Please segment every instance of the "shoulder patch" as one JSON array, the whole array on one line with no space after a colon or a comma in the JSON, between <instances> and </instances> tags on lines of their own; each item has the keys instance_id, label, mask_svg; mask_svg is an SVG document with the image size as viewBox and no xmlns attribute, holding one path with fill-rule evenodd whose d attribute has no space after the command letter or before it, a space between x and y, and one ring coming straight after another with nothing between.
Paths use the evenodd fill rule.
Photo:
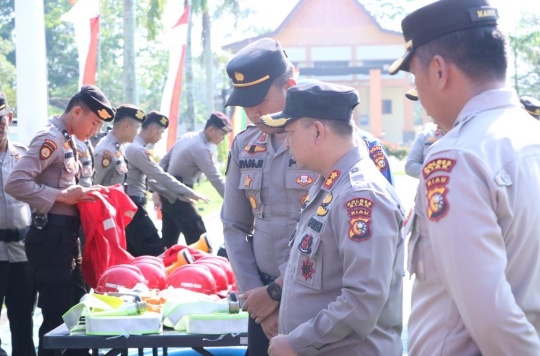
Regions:
<instances>
[{"instance_id":1,"label":"shoulder patch","mask_svg":"<svg viewBox=\"0 0 540 356\"><path fill-rule=\"evenodd\" d=\"M450 179L450 176L439 176L432 178L425 182L426 186L427 194L426 192L427 206L427 215L429 220L437 222L445 216L448 212L450 207L448 203L447 197L448 190L447 185Z\"/></svg>"},{"instance_id":2,"label":"shoulder patch","mask_svg":"<svg viewBox=\"0 0 540 356\"><path fill-rule=\"evenodd\" d=\"M101 163L103 168L107 168L110 165L113 158L113 156L111 152L106 150L107 151L104 151Z\"/></svg>"},{"instance_id":3,"label":"shoulder patch","mask_svg":"<svg viewBox=\"0 0 540 356\"><path fill-rule=\"evenodd\" d=\"M361 242L368 240L372 236L371 217L374 204L371 200L364 198L354 198L345 203L345 207L347 210L349 217L349 231L348 236L352 241Z\"/></svg>"},{"instance_id":4,"label":"shoulder patch","mask_svg":"<svg viewBox=\"0 0 540 356\"><path fill-rule=\"evenodd\" d=\"M40 149L40 160L44 160L48 159L57 148L57 144L53 141L49 139L45 139L45 140Z\"/></svg>"},{"instance_id":5,"label":"shoulder patch","mask_svg":"<svg viewBox=\"0 0 540 356\"><path fill-rule=\"evenodd\" d=\"M422 173L425 180L432 174L436 172L443 172L448 173L452 170L456 163L456 161L452 159L442 158L437 158L430 161L423 166Z\"/></svg>"}]
</instances>

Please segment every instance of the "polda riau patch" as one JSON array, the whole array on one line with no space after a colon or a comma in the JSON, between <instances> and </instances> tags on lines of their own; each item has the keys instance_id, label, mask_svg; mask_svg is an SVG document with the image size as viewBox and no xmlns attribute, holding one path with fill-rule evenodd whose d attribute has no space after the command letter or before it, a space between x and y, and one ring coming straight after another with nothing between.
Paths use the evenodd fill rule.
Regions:
<instances>
[{"instance_id":1,"label":"polda riau patch","mask_svg":"<svg viewBox=\"0 0 540 356\"><path fill-rule=\"evenodd\" d=\"M422 172L424 179L427 179L431 175L436 172L443 172L448 173L452 170L456 163L456 161L451 159L443 158L436 158L423 165Z\"/></svg>"},{"instance_id":2,"label":"polda riau patch","mask_svg":"<svg viewBox=\"0 0 540 356\"><path fill-rule=\"evenodd\" d=\"M380 145L376 145L372 147L371 147L369 151L371 157L374 162L379 170L380 171L384 171L388 170L389 165L383 151L382 147Z\"/></svg>"},{"instance_id":3,"label":"polda riau patch","mask_svg":"<svg viewBox=\"0 0 540 356\"><path fill-rule=\"evenodd\" d=\"M48 159L57 148L57 144L53 141L49 139L45 139L45 140L40 149L40 160L44 160Z\"/></svg>"},{"instance_id":4,"label":"polda riau patch","mask_svg":"<svg viewBox=\"0 0 540 356\"><path fill-rule=\"evenodd\" d=\"M445 176L439 176L430 179L426 182L426 186L427 194L426 192L427 204L427 214L428 218L432 221L438 221L444 217L448 212L450 207L447 200L447 195L448 191L447 185L451 177Z\"/></svg>"},{"instance_id":5,"label":"polda riau patch","mask_svg":"<svg viewBox=\"0 0 540 356\"><path fill-rule=\"evenodd\" d=\"M345 204L345 208L347 209L350 220L349 221L349 229L348 236L352 241L362 242L367 240L372 236L371 217L374 204L371 200L364 198L355 198L350 200Z\"/></svg>"},{"instance_id":6,"label":"polda riau patch","mask_svg":"<svg viewBox=\"0 0 540 356\"><path fill-rule=\"evenodd\" d=\"M111 152L107 151L105 151L103 155L102 161L101 163L103 168L107 168L110 164L113 158L113 156Z\"/></svg>"}]
</instances>

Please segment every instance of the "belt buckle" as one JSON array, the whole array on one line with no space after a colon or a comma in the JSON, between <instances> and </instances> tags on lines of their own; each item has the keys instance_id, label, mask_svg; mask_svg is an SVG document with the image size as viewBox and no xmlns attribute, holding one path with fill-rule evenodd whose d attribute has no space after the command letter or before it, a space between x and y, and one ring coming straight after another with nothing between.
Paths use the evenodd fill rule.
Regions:
<instances>
[{"instance_id":1,"label":"belt buckle","mask_svg":"<svg viewBox=\"0 0 540 356\"><path fill-rule=\"evenodd\" d=\"M37 229L41 230L46 226L48 221L47 216L48 215L35 213L32 216L32 223Z\"/></svg>"}]
</instances>

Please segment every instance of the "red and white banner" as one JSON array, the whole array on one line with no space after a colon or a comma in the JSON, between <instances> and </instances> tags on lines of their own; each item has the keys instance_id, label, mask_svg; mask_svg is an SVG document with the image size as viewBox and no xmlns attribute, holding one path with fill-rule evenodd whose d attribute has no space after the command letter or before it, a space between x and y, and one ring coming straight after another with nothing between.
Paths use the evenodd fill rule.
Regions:
<instances>
[{"instance_id":1,"label":"red and white banner","mask_svg":"<svg viewBox=\"0 0 540 356\"><path fill-rule=\"evenodd\" d=\"M73 23L75 31L75 39L78 51L79 59L79 87L86 84L96 84L97 57L98 53L99 27L99 0L78 0L68 12L62 15L60 20Z\"/></svg>"},{"instance_id":2,"label":"red and white banner","mask_svg":"<svg viewBox=\"0 0 540 356\"><path fill-rule=\"evenodd\" d=\"M180 100L182 88L183 70L184 66L187 37L187 29L190 12L190 7L188 4L184 9L183 13L173 27L166 34L168 38L169 48L169 66L168 75L162 97L161 106L160 110L163 114L167 115L170 120L167 135L166 148L167 152L175 142L177 134Z\"/></svg>"}]
</instances>

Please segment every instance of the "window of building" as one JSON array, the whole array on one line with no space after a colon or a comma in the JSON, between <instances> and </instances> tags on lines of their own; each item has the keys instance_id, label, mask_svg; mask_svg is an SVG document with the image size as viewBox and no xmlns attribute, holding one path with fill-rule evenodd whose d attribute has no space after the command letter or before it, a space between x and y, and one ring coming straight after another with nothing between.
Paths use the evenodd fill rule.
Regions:
<instances>
[{"instance_id":1,"label":"window of building","mask_svg":"<svg viewBox=\"0 0 540 356\"><path fill-rule=\"evenodd\" d=\"M382 102L382 114L392 114L392 100L388 99L383 99Z\"/></svg>"}]
</instances>

